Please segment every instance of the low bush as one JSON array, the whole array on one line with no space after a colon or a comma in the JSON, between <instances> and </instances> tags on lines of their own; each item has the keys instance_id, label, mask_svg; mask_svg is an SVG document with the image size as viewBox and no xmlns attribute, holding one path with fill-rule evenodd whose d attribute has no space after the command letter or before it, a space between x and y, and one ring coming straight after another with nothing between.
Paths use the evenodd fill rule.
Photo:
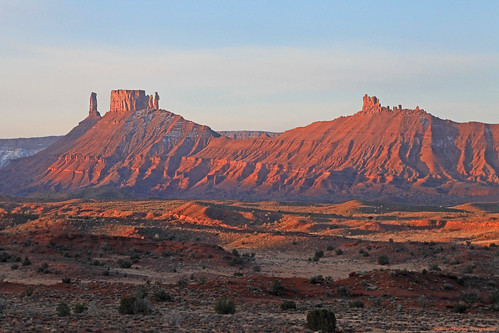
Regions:
<instances>
[{"instance_id":1,"label":"low bush","mask_svg":"<svg viewBox=\"0 0 499 333\"><path fill-rule=\"evenodd\" d=\"M62 283L69 284L71 283L71 278L67 277L65 277L61 279Z\"/></svg>"},{"instance_id":2,"label":"low bush","mask_svg":"<svg viewBox=\"0 0 499 333\"><path fill-rule=\"evenodd\" d=\"M464 292L461 296L462 300L466 303L468 304L472 304L478 301L479 299L477 294L473 292Z\"/></svg>"},{"instance_id":3,"label":"low bush","mask_svg":"<svg viewBox=\"0 0 499 333\"><path fill-rule=\"evenodd\" d=\"M119 259L118 262L117 262L120 268L126 268L124 269L131 268L132 264L128 261L123 259Z\"/></svg>"},{"instance_id":4,"label":"low bush","mask_svg":"<svg viewBox=\"0 0 499 333\"><path fill-rule=\"evenodd\" d=\"M454 304L452 308L452 311L456 313L465 313L466 309L467 308L465 304L459 303L458 304Z\"/></svg>"},{"instance_id":5,"label":"low bush","mask_svg":"<svg viewBox=\"0 0 499 333\"><path fill-rule=\"evenodd\" d=\"M324 282L324 279L322 275L317 275L312 277L311 277L309 281L310 283L314 284L318 284Z\"/></svg>"},{"instance_id":6,"label":"low bush","mask_svg":"<svg viewBox=\"0 0 499 333\"><path fill-rule=\"evenodd\" d=\"M44 273L45 274L49 273L48 267L49 267L47 263L46 262L44 263L39 267L38 267L37 271L40 273Z\"/></svg>"},{"instance_id":7,"label":"low bush","mask_svg":"<svg viewBox=\"0 0 499 333\"><path fill-rule=\"evenodd\" d=\"M120 300L120 304L117 311L121 314L148 314L152 312L151 304L145 299L140 299L133 296L127 296L129 297L124 297Z\"/></svg>"},{"instance_id":8,"label":"low bush","mask_svg":"<svg viewBox=\"0 0 499 333\"><path fill-rule=\"evenodd\" d=\"M346 297L350 296L350 290L348 286L339 286L337 289L338 295L341 297Z\"/></svg>"},{"instance_id":9,"label":"low bush","mask_svg":"<svg viewBox=\"0 0 499 333\"><path fill-rule=\"evenodd\" d=\"M281 281L279 280L274 280L270 289L269 288L269 293L272 295L276 296L280 296L284 294L285 290L285 289L282 285Z\"/></svg>"},{"instance_id":10,"label":"low bush","mask_svg":"<svg viewBox=\"0 0 499 333\"><path fill-rule=\"evenodd\" d=\"M33 295L33 288L30 286L28 287L24 290L23 295L29 297Z\"/></svg>"},{"instance_id":11,"label":"low bush","mask_svg":"<svg viewBox=\"0 0 499 333\"><path fill-rule=\"evenodd\" d=\"M153 295L153 298L158 302L171 302L173 299L173 297L163 289L159 289L161 290L156 290Z\"/></svg>"},{"instance_id":12,"label":"low bush","mask_svg":"<svg viewBox=\"0 0 499 333\"><path fill-rule=\"evenodd\" d=\"M441 271L441 270L438 265L439 264L430 264L429 269L431 271Z\"/></svg>"},{"instance_id":13,"label":"low bush","mask_svg":"<svg viewBox=\"0 0 499 333\"><path fill-rule=\"evenodd\" d=\"M286 311L292 309L296 309L296 303L294 301L286 300L281 304L281 310Z\"/></svg>"},{"instance_id":14,"label":"low bush","mask_svg":"<svg viewBox=\"0 0 499 333\"><path fill-rule=\"evenodd\" d=\"M324 256L324 252L321 250L316 250L314 254L313 261L317 262L318 261Z\"/></svg>"},{"instance_id":15,"label":"low bush","mask_svg":"<svg viewBox=\"0 0 499 333\"><path fill-rule=\"evenodd\" d=\"M79 314L87 311L88 309L86 305L84 304L79 303L75 305L74 309L74 313Z\"/></svg>"},{"instance_id":16,"label":"low bush","mask_svg":"<svg viewBox=\"0 0 499 333\"><path fill-rule=\"evenodd\" d=\"M60 302L56 308L56 311L58 316L66 316L70 315L70 309L68 305L66 303L62 302L61 303Z\"/></svg>"},{"instance_id":17,"label":"low bush","mask_svg":"<svg viewBox=\"0 0 499 333\"><path fill-rule=\"evenodd\" d=\"M134 290L133 296L134 296L139 299L143 299L144 298L148 295L148 291L147 286L143 285L137 285Z\"/></svg>"},{"instance_id":18,"label":"low bush","mask_svg":"<svg viewBox=\"0 0 499 333\"><path fill-rule=\"evenodd\" d=\"M22 266L27 266L31 265L31 263L30 259L26 256L22 262Z\"/></svg>"},{"instance_id":19,"label":"low bush","mask_svg":"<svg viewBox=\"0 0 499 333\"><path fill-rule=\"evenodd\" d=\"M388 265L389 263L389 259L387 255L381 255L378 259L378 264L383 265Z\"/></svg>"},{"instance_id":20,"label":"low bush","mask_svg":"<svg viewBox=\"0 0 499 333\"><path fill-rule=\"evenodd\" d=\"M177 285L183 287L187 286L188 284L188 280L186 278L182 278L178 280L177 281Z\"/></svg>"},{"instance_id":21,"label":"low bush","mask_svg":"<svg viewBox=\"0 0 499 333\"><path fill-rule=\"evenodd\" d=\"M349 303L349 307L352 308L364 308L364 302L363 302L360 300L354 300Z\"/></svg>"},{"instance_id":22,"label":"low bush","mask_svg":"<svg viewBox=\"0 0 499 333\"><path fill-rule=\"evenodd\" d=\"M336 318L333 312L326 309L315 309L308 312L307 317L307 326L310 330L317 331L319 330L323 332L334 332L336 329Z\"/></svg>"},{"instance_id":23,"label":"low bush","mask_svg":"<svg viewBox=\"0 0 499 333\"><path fill-rule=\"evenodd\" d=\"M225 298L220 298L216 303L214 308L216 313L219 314L233 314L236 312L236 308L234 302Z\"/></svg>"}]
</instances>

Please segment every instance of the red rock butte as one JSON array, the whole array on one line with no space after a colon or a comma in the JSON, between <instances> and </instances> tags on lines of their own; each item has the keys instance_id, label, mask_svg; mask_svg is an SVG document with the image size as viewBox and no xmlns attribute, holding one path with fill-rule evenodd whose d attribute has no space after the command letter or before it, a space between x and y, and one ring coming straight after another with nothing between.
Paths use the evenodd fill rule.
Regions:
<instances>
[{"instance_id":1,"label":"red rock butte","mask_svg":"<svg viewBox=\"0 0 499 333\"><path fill-rule=\"evenodd\" d=\"M111 110L102 117L89 116L65 136L40 153L15 161L0 169L0 194L15 195L29 195L33 193L75 191L106 186L140 197L153 196L168 198L196 198L254 200L293 200L336 201L353 199L440 204L468 202L472 200L496 201L499 196L499 124L487 124L475 122L458 123L432 116L417 107L413 110L408 108L382 106L377 97L364 95L362 110L352 115L328 121L321 121L286 131L274 137L266 136L244 139L229 139L210 129L165 110L158 110L159 95L147 96L143 90L114 90L111 94ZM90 100L90 112L96 114L97 105L96 96L92 94Z\"/></svg>"},{"instance_id":2,"label":"red rock butte","mask_svg":"<svg viewBox=\"0 0 499 333\"><path fill-rule=\"evenodd\" d=\"M144 90L123 90L111 90L110 109L111 112L122 112L135 111L145 109L159 109L159 96L157 92L155 93L154 97L152 96L146 95Z\"/></svg>"}]
</instances>

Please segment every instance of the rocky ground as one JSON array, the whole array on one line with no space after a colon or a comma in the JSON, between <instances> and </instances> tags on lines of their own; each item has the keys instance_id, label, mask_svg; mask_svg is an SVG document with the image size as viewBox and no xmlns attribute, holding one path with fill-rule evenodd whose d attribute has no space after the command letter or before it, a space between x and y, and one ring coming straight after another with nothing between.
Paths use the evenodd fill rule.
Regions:
<instances>
[{"instance_id":1,"label":"rocky ground","mask_svg":"<svg viewBox=\"0 0 499 333\"><path fill-rule=\"evenodd\" d=\"M305 206L274 203L198 202L170 201L119 202L99 201L30 202L7 200L0 204L0 330L7 332L104 332L122 331L145 332L306 332L307 313L314 309L329 309L335 313L338 330L344 332L499 331L499 284L498 214L496 205L446 208L384 207L358 202L336 205ZM118 310L122 299L129 295L141 300L143 313L121 314ZM223 297L234 301L235 314L216 314L215 303ZM283 301L294 301L296 309L280 309ZM69 313L62 311L60 303L68 305Z\"/></svg>"}]
</instances>

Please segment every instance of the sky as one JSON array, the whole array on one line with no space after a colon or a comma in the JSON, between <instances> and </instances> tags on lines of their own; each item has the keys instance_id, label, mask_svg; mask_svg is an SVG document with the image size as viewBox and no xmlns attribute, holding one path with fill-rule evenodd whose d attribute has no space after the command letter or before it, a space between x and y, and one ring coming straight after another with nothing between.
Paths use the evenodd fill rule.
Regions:
<instances>
[{"instance_id":1,"label":"sky","mask_svg":"<svg viewBox=\"0 0 499 333\"><path fill-rule=\"evenodd\" d=\"M157 91L160 95L160 107L216 130L255 130L282 131L321 120L330 120L355 113L361 109L363 94L376 95L383 105L402 105L408 108L419 106L435 116L460 122L473 121L499 124L499 1L332 1L215 1L110 1L50 1L0 0L0 138L30 137L65 134L87 116L90 92L97 92L99 110L103 115L109 108L110 91L114 89L144 89L149 94Z\"/></svg>"}]
</instances>

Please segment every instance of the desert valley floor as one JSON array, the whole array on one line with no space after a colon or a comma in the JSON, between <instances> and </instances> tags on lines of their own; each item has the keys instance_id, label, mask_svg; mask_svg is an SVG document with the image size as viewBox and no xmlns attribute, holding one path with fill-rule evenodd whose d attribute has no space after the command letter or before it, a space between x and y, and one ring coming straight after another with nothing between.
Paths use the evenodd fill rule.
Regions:
<instances>
[{"instance_id":1,"label":"desert valley floor","mask_svg":"<svg viewBox=\"0 0 499 333\"><path fill-rule=\"evenodd\" d=\"M152 332L306 332L306 313L315 308L331 309L336 315L338 330L342 332L419 332L423 331L472 332L497 332L499 328L499 204L468 204L451 207L429 207L392 205L355 201L338 204L313 204L272 202L158 201L131 201L77 200L50 202L5 198L0 201L0 331L73 332L121 331ZM145 314L119 314L121 298L132 296L142 300ZM237 311L233 314L216 314L214 304L223 296L233 301ZM284 301L293 301L296 307L281 308Z\"/></svg>"}]
</instances>

